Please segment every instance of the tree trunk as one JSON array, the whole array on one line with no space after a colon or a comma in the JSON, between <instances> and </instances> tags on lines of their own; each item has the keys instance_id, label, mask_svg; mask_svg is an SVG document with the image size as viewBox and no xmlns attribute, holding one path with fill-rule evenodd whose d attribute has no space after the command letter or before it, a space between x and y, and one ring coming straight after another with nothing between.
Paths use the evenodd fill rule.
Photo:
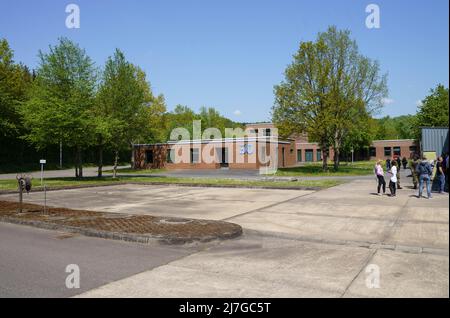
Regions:
<instances>
[{"instance_id":1,"label":"tree trunk","mask_svg":"<svg viewBox=\"0 0 450 318\"><path fill-rule=\"evenodd\" d=\"M80 152L79 156L80 160L79 173L79 177L82 178L83 176L83 153L81 147L79 151Z\"/></svg>"},{"instance_id":2,"label":"tree trunk","mask_svg":"<svg viewBox=\"0 0 450 318\"><path fill-rule=\"evenodd\" d=\"M77 178L79 177L78 164L79 161L78 156L78 151L75 150L74 159L75 157L75 177Z\"/></svg>"},{"instance_id":3,"label":"tree trunk","mask_svg":"<svg viewBox=\"0 0 450 318\"><path fill-rule=\"evenodd\" d=\"M334 170L337 171L338 171L339 167L339 162L340 150L340 146L336 145L334 151Z\"/></svg>"},{"instance_id":4,"label":"tree trunk","mask_svg":"<svg viewBox=\"0 0 450 318\"><path fill-rule=\"evenodd\" d=\"M102 176L103 159L103 145L99 145L99 153L98 170L98 177L101 178Z\"/></svg>"},{"instance_id":5,"label":"tree trunk","mask_svg":"<svg viewBox=\"0 0 450 318\"><path fill-rule=\"evenodd\" d=\"M77 146L76 149L76 177L78 178L82 178L83 176L82 159L82 151L80 146Z\"/></svg>"},{"instance_id":6,"label":"tree trunk","mask_svg":"<svg viewBox=\"0 0 450 318\"><path fill-rule=\"evenodd\" d=\"M324 172L328 171L328 163L327 165L328 157L328 149L326 147L322 147L322 168Z\"/></svg>"},{"instance_id":7,"label":"tree trunk","mask_svg":"<svg viewBox=\"0 0 450 318\"><path fill-rule=\"evenodd\" d=\"M115 158L113 170L113 178L116 178L117 176L117 169L119 157L119 151L117 150L115 150Z\"/></svg>"}]
</instances>

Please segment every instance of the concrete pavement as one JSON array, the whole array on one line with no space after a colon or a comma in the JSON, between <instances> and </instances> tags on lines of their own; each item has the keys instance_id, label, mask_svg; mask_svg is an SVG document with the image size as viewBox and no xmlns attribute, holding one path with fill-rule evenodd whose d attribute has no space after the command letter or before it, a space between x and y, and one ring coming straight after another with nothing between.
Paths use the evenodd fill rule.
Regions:
<instances>
[{"instance_id":1,"label":"concrete pavement","mask_svg":"<svg viewBox=\"0 0 450 318\"><path fill-rule=\"evenodd\" d=\"M320 191L199 188L164 186L123 185L91 189L55 191L47 194L52 204L93 210L228 220L240 224L246 230L242 238L222 242L155 268L82 293L82 297L311 297L448 297L449 277L449 208L448 195L435 194L433 200L417 199L413 190L409 189L411 179L403 178L404 189L399 191L397 197L375 196L376 186L375 180L363 179ZM379 268L380 288L367 288L368 265ZM35 193L25 197L27 201L41 202L42 194ZM1 195L2 199L15 199L14 195Z\"/></svg>"}]
</instances>

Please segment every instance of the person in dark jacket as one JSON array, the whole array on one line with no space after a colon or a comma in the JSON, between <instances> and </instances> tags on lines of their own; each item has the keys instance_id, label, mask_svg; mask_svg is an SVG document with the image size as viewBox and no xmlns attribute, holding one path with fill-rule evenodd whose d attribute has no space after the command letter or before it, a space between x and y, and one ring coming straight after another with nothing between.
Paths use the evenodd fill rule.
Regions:
<instances>
[{"instance_id":1,"label":"person in dark jacket","mask_svg":"<svg viewBox=\"0 0 450 318\"><path fill-rule=\"evenodd\" d=\"M391 169L391 159L388 158L386 161L386 169L387 171Z\"/></svg>"},{"instance_id":2,"label":"person in dark jacket","mask_svg":"<svg viewBox=\"0 0 450 318\"><path fill-rule=\"evenodd\" d=\"M398 170L400 170L401 166L401 160L399 155L396 159L397 163Z\"/></svg>"},{"instance_id":3,"label":"person in dark jacket","mask_svg":"<svg viewBox=\"0 0 450 318\"><path fill-rule=\"evenodd\" d=\"M416 171L419 177L419 191L418 198L422 198L422 195L424 183L426 184L427 194L429 200L432 196L431 195L431 176L433 172L433 170L430 164L426 159L427 158L423 157L421 162L418 164L417 169Z\"/></svg>"},{"instance_id":4,"label":"person in dark jacket","mask_svg":"<svg viewBox=\"0 0 450 318\"><path fill-rule=\"evenodd\" d=\"M414 189L417 189L419 181L419 177L417 173L417 169L419 162L420 164L419 158L416 154L410 164L411 174L412 174L413 182Z\"/></svg>"},{"instance_id":5,"label":"person in dark jacket","mask_svg":"<svg viewBox=\"0 0 450 318\"><path fill-rule=\"evenodd\" d=\"M437 161L436 166L437 170L436 171L436 177L438 178L439 186L439 193L442 194L444 193L445 187L445 180L444 165L444 161L442 156L440 156Z\"/></svg>"},{"instance_id":6,"label":"person in dark jacket","mask_svg":"<svg viewBox=\"0 0 450 318\"><path fill-rule=\"evenodd\" d=\"M402 160L402 164L404 169L406 170L407 168L408 161L405 156L404 158L403 156Z\"/></svg>"}]
</instances>

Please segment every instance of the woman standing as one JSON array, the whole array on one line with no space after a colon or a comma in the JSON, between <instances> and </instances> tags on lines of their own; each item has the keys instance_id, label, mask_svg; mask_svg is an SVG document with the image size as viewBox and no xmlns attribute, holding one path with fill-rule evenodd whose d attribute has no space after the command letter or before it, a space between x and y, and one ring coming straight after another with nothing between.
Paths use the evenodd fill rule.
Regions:
<instances>
[{"instance_id":1,"label":"woman standing","mask_svg":"<svg viewBox=\"0 0 450 318\"><path fill-rule=\"evenodd\" d=\"M392 162L392 166L389 172L390 172L391 177L390 178L389 189L390 187L391 196L395 197L396 196L396 192L397 184L396 186L397 180L397 163L394 159Z\"/></svg>"},{"instance_id":2,"label":"woman standing","mask_svg":"<svg viewBox=\"0 0 450 318\"><path fill-rule=\"evenodd\" d=\"M378 160L375 167L375 173L378 180L378 183L377 192L379 196L385 194L386 190L386 184L384 176L384 172L382 166L382 161L380 160ZM383 191L383 194L380 193L381 187Z\"/></svg>"}]
</instances>

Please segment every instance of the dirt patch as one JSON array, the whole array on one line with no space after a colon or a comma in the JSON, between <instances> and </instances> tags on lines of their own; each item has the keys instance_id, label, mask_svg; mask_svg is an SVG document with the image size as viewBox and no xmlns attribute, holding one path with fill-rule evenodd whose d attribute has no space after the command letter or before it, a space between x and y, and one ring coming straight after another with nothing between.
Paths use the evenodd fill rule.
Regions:
<instances>
[{"instance_id":1,"label":"dirt patch","mask_svg":"<svg viewBox=\"0 0 450 318\"><path fill-rule=\"evenodd\" d=\"M43 206L32 204L23 204L22 213L18 213L19 207L18 202L0 201L0 221L23 224L52 229L63 230L93 236L131 241L146 242L154 240L170 243L184 243L196 241L208 241L216 239L225 239L237 237L242 234L242 229L239 225L227 222L205 220L162 217L146 215L136 215L89 211L54 207L47 207L45 214Z\"/></svg>"}]
</instances>

